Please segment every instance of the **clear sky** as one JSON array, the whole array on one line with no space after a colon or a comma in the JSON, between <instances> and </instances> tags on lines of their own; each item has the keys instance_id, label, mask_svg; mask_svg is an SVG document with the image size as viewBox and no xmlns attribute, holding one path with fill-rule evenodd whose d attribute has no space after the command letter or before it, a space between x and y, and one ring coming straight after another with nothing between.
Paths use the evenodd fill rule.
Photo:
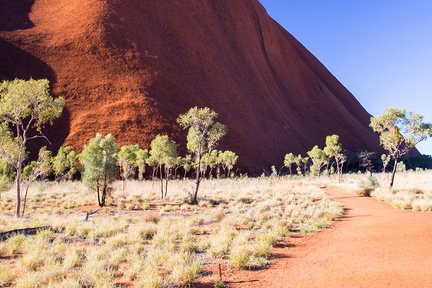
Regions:
<instances>
[{"instance_id":1,"label":"clear sky","mask_svg":"<svg viewBox=\"0 0 432 288\"><path fill-rule=\"evenodd\" d=\"M409 111L415 111L425 116L425 121L432 122L432 0L290 0L259 0L270 15L293 35L325 65L356 97L369 113L376 115L380 113L387 107L405 107ZM432 139L417 146L421 153L432 155Z\"/></svg>"}]
</instances>

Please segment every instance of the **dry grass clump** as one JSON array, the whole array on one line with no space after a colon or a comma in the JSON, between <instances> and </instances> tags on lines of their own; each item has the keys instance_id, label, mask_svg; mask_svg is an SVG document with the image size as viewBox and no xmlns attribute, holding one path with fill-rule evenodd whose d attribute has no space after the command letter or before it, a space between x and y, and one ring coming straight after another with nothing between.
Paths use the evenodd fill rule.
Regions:
<instances>
[{"instance_id":1,"label":"dry grass clump","mask_svg":"<svg viewBox=\"0 0 432 288\"><path fill-rule=\"evenodd\" d=\"M253 179L245 178L202 181L200 205L195 206L187 204L188 196L186 192L192 189L190 181L172 181L166 202L159 200L159 183L131 181L127 183L125 192L121 189L122 183L115 183L118 188L108 206L84 221L85 211L95 211L96 197L79 182L51 183L37 183L29 193L30 207L26 219L15 219L13 208L13 191L3 194L0 200L0 224L3 230L50 225L52 229L31 236L18 235L0 243L0 266L14 273L0 272L0 287L114 287L120 279L130 281L137 287L183 287L192 285L200 275L202 268L220 261L239 269L259 269L267 267L274 245L279 241L285 241L290 234L298 232L305 233L316 232L329 226L333 218L343 213L340 205L326 198L325 194L316 186L278 179L263 178Z\"/></svg>"},{"instance_id":2,"label":"dry grass clump","mask_svg":"<svg viewBox=\"0 0 432 288\"><path fill-rule=\"evenodd\" d=\"M15 273L8 267L4 264L1 264L0 267L0 287L7 287L11 285L14 282L15 278Z\"/></svg>"},{"instance_id":3,"label":"dry grass clump","mask_svg":"<svg viewBox=\"0 0 432 288\"><path fill-rule=\"evenodd\" d=\"M432 211L432 189L431 182L432 176L430 171L409 171L405 172L400 172L396 175L395 186L391 189L387 188L388 178L387 180L388 175L381 175L381 187L373 192L372 196L380 200L390 204L394 207L400 209L422 211Z\"/></svg>"},{"instance_id":4,"label":"dry grass clump","mask_svg":"<svg viewBox=\"0 0 432 288\"><path fill-rule=\"evenodd\" d=\"M375 191L372 195L379 200L383 201L390 204L394 207L400 209L409 210L424 211L432 211L432 190L421 191L419 188L414 191L410 189L406 190L402 189L387 189L383 188Z\"/></svg>"}]
</instances>

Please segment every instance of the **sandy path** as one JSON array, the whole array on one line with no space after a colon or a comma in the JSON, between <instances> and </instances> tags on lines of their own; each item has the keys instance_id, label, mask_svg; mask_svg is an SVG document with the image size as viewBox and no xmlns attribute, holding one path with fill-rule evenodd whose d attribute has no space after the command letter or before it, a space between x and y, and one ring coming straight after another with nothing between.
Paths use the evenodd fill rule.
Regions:
<instances>
[{"instance_id":1,"label":"sandy path","mask_svg":"<svg viewBox=\"0 0 432 288\"><path fill-rule=\"evenodd\" d=\"M326 191L331 198L342 203L347 211L346 216L335 222L334 228L312 236L290 240L294 247L288 248L276 248L276 258L272 260L270 268L266 270L241 272L226 280L231 287L356 287L432 287L432 213L422 213L397 210L372 198L361 197L351 194L332 191Z\"/></svg>"}]
</instances>

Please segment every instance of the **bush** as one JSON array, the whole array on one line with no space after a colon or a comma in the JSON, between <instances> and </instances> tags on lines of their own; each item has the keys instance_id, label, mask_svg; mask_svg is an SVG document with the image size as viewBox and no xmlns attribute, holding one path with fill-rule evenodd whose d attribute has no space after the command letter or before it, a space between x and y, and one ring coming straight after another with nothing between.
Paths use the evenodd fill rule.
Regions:
<instances>
[{"instance_id":1,"label":"bush","mask_svg":"<svg viewBox=\"0 0 432 288\"><path fill-rule=\"evenodd\" d=\"M377 178L371 175L372 176L368 176L366 180L362 180L359 184L359 186L360 190L357 193L362 196L365 196L370 197L372 192L377 188L380 186L379 182Z\"/></svg>"}]
</instances>

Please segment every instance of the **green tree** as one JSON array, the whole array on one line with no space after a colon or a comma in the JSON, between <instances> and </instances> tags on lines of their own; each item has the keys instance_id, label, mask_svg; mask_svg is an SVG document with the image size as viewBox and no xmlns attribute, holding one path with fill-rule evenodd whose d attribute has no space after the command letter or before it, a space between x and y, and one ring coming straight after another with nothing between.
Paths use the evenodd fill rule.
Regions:
<instances>
[{"instance_id":1,"label":"green tree","mask_svg":"<svg viewBox=\"0 0 432 288\"><path fill-rule=\"evenodd\" d=\"M137 153L140 149L138 144L133 144L135 145L127 145L121 146L117 156L118 158L118 163L120 168L121 174L121 175L124 180L132 178L135 176L135 169L137 165Z\"/></svg>"},{"instance_id":2,"label":"green tree","mask_svg":"<svg viewBox=\"0 0 432 288\"><path fill-rule=\"evenodd\" d=\"M149 153L147 149L139 149L136 153L136 165L138 169L138 178L140 181L144 179L143 178L145 173L145 168L146 162L149 157Z\"/></svg>"},{"instance_id":3,"label":"green tree","mask_svg":"<svg viewBox=\"0 0 432 288\"><path fill-rule=\"evenodd\" d=\"M209 174L209 178L212 178L213 170L217 165L218 163L219 151L215 149L216 150L213 150L209 153L205 153L202 158L202 164L204 168L202 170L202 177L205 177L208 170Z\"/></svg>"},{"instance_id":4,"label":"green tree","mask_svg":"<svg viewBox=\"0 0 432 288\"><path fill-rule=\"evenodd\" d=\"M149 155L145 161L147 165L151 167L152 169L152 181L154 181L156 175L158 164L155 158L150 156L150 152Z\"/></svg>"},{"instance_id":5,"label":"green tree","mask_svg":"<svg viewBox=\"0 0 432 288\"><path fill-rule=\"evenodd\" d=\"M208 154L207 164L210 169L209 173L209 177L212 178L213 176L213 172L216 167L217 167L219 160L219 151L215 149Z\"/></svg>"},{"instance_id":6,"label":"green tree","mask_svg":"<svg viewBox=\"0 0 432 288\"><path fill-rule=\"evenodd\" d=\"M191 198L191 204L198 204L198 193L201 180L201 168L202 156L206 153L210 153L217 145L219 141L226 133L226 126L216 121L218 114L214 111L207 107L203 108L193 107L184 114L179 115L177 121L184 129L188 129L187 142L187 147L194 158L196 164L196 169L195 190Z\"/></svg>"},{"instance_id":7,"label":"green tree","mask_svg":"<svg viewBox=\"0 0 432 288\"><path fill-rule=\"evenodd\" d=\"M296 167L296 171L297 175L301 176L302 174L302 155L298 154L296 157L295 161Z\"/></svg>"},{"instance_id":8,"label":"green tree","mask_svg":"<svg viewBox=\"0 0 432 288\"><path fill-rule=\"evenodd\" d=\"M167 196L167 190L168 182L172 168L175 166L178 155L176 147L176 143L172 140L166 135L157 135L152 141L150 145L150 155L149 160L157 165L160 173L161 189L161 199ZM165 173L165 194L163 187L164 186L163 179Z\"/></svg>"},{"instance_id":9,"label":"green tree","mask_svg":"<svg viewBox=\"0 0 432 288\"><path fill-rule=\"evenodd\" d=\"M112 188L110 186L117 176L117 159L118 147L113 136L109 134L104 137L99 133L93 138L89 142L85 147L81 155L81 160L84 167L83 176L84 182L90 190L95 191L97 194L99 207L103 207L105 205L107 196L110 194Z\"/></svg>"},{"instance_id":10,"label":"green tree","mask_svg":"<svg viewBox=\"0 0 432 288\"><path fill-rule=\"evenodd\" d=\"M297 161L297 156L296 156L292 153L287 153L284 158L284 166L288 168L289 169L290 177L292 176L292 167Z\"/></svg>"},{"instance_id":11,"label":"green tree","mask_svg":"<svg viewBox=\"0 0 432 288\"><path fill-rule=\"evenodd\" d=\"M394 186L393 185L398 163L402 156L405 155L420 142L425 140L432 135L432 125L423 122L423 116L417 113L408 112L403 108L386 108L382 114L371 118L370 126L375 132L379 134L380 142L384 149L388 151L390 156L394 159L394 165L390 181L390 187Z\"/></svg>"},{"instance_id":12,"label":"green tree","mask_svg":"<svg viewBox=\"0 0 432 288\"><path fill-rule=\"evenodd\" d=\"M236 153L229 150L224 150L226 151L221 151L219 154L221 164L226 174L227 179L229 176L230 178L230 173L233 168L236 164L238 160L239 157L236 154Z\"/></svg>"},{"instance_id":13,"label":"green tree","mask_svg":"<svg viewBox=\"0 0 432 288\"><path fill-rule=\"evenodd\" d=\"M301 158L301 162L303 165L303 172L305 176L308 172L308 167L310 159L310 157L306 157L308 156Z\"/></svg>"},{"instance_id":14,"label":"green tree","mask_svg":"<svg viewBox=\"0 0 432 288\"><path fill-rule=\"evenodd\" d=\"M55 157L52 158L52 168L57 181L67 180L71 180L78 171L78 154L74 150L72 146L67 146L63 147L60 147Z\"/></svg>"},{"instance_id":15,"label":"green tree","mask_svg":"<svg viewBox=\"0 0 432 288\"><path fill-rule=\"evenodd\" d=\"M342 178L343 164L344 164L346 160L346 156L342 153L343 148L339 141L339 136L335 134L334 135L330 135L326 137L326 145L324 148L324 152L327 156L328 158L333 159L334 159L336 165L336 169L338 176L338 181L341 182Z\"/></svg>"},{"instance_id":16,"label":"green tree","mask_svg":"<svg viewBox=\"0 0 432 288\"><path fill-rule=\"evenodd\" d=\"M0 161L0 192L4 191L8 191L11 187L16 175L15 174L14 168L12 165L5 161ZM0 197L1 199L1 194Z\"/></svg>"},{"instance_id":17,"label":"green tree","mask_svg":"<svg viewBox=\"0 0 432 288\"><path fill-rule=\"evenodd\" d=\"M16 169L16 193L17 197L16 212L16 216L19 217L21 209L21 190L23 165L25 160L27 146L30 141L39 138L49 139L42 132L43 127L47 124L52 124L54 120L61 116L64 105L64 99L60 97L55 99L49 94L49 81L45 79L39 80L24 80L16 79L12 81L4 81L0 83L0 148L1 158L11 164ZM13 129L14 133L10 130Z\"/></svg>"},{"instance_id":18,"label":"green tree","mask_svg":"<svg viewBox=\"0 0 432 288\"><path fill-rule=\"evenodd\" d=\"M22 175L26 185L25 191L22 208L21 217L23 217L25 212L27 197L29 188L32 183L38 179L48 176L52 171L52 152L48 150L44 147L40 149L39 154L37 161L31 161L28 165L24 167Z\"/></svg>"},{"instance_id":19,"label":"green tree","mask_svg":"<svg viewBox=\"0 0 432 288\"><path fill-rule=\"evenodd\" d=\"M187 175L188 172L193 168L192 157L190 154L188 154L184 157L182 157L182 161L181 162L184 172L183 180L184 179L185 179Z\"/></svg>"},{"instance_id":20,"label":"green tree","mask_svg":"<svg viewBox=\"0 0 432 288\"><path fill-rule=\"evenodd\" d=\"M321 176L322 169L326 164L328 160L327 156L322 149L315 145L311 150L307 152L312 162L312 165L311 170L312 174L317 176Z\"/></svg>"},{"instance_id":21,"label":"green tree","mask_svg":"<svg viewBox=\"0 0 432 288\"><path fill-rule=\"evenodd\" d=\"M381 157L382 162L383 166L383 173L387 172L386 171L386 169L391 159L391 156L390 155L382 154Z\"/></svg>"},{"instance_id":22,"label":"green tree","mask_svg":"<svg viewBox=\"0 0 432 288\"><path fill-rule=\"evenodd\" d=\"M117 156L119 168L120 168L120 174L122 178L123 188L123 193L125 190L126 180L133 178L135 175L137 164L137 153L140 149L139 145L137 144L133 144L135 145L127 145L121 146Z\"/></svg>"},{"instance_id":23,"label":"green tree","mask_svg":"<svg viewBox=\"0 0 432 288\"><path fill-rule=\"evenodd\" d=\"M65 176L67 180L73 180L74 176L79 172L80 168L80 157L78 153L75 150L71 150L67 155L67 159L66 159L68 163L68 170Z\"/></svg>"}]
</instances>

